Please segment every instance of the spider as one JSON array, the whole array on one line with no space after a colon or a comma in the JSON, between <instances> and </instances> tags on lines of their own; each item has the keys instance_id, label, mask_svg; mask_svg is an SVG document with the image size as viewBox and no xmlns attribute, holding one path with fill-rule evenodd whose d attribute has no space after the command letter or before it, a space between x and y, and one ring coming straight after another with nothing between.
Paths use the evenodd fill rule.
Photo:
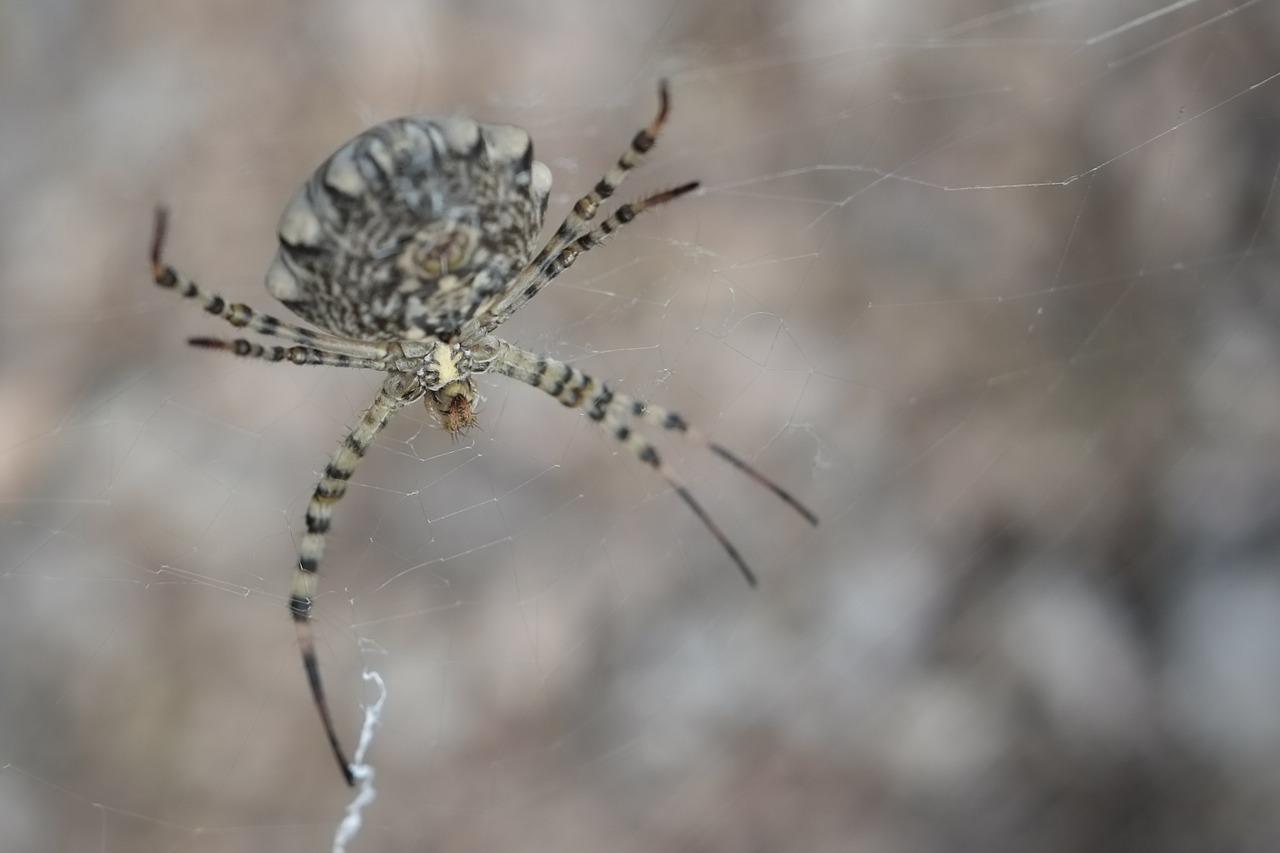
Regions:
<instances>
[{"instance_id":1,"label":"spider","mask_svg":"<svg viewBox=\"0 0 1280 853\"><path fill-rule=\"evenodd\" d=\"M349 786L356 777L336 734L320 676L311 621L317 578L332 512L360 460L396 411L421 399L448 432L458 434L476 423L477 375L494 372L542 390L569 408L576 408L659 474L713 535L752 587L757 581L738 550L637 428L640 424L685 435L746 474L816 526L817 516L740 457L704 436L676 412L624 394L553 357L532 353L495 336L492 332L585 253L645 211L696 190L696 180L621 206L593 227L596 214L655 143L669 113L669 86L661 81L658 112L589 193L579 199L553 236L535 253L552 181L549 167L534 159L530 135L513 125L479 123L464 117L406 117L380 123L343 145L320 166L288 203L279 224L279 248L265 279L267 291L297 315L325 331L293 325L205 289L163 261L168 211L157 208L150 257L155 284L194 301L230 324L292 345L267 345L241 338L190 337L189 344L262 361L369 369L387 374L380 391L331 456L308 502L289 603L306 676L327 740Z\"/></svg>"}]
</instances>

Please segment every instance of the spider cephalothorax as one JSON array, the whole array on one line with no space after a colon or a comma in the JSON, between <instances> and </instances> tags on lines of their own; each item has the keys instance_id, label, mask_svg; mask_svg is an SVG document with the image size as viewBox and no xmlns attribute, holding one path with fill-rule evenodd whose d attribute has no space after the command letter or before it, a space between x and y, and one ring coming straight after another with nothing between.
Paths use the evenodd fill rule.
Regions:
<instances>
[{"instance_id":1,"label":"spider cephalothorax","mask_svg":"<svg viewBox=\"0 0 1280 853\"><path fill-rule=\"evenodd\" d=\"M644 211L697 189L696 181L621 206L593 227L594 217L655 142L668 114L669 98L665 82L659 86L659 111L594 188L579 200L553 236L534 254L551 184L551 172L534 158L529 135L520 128L453 117L412 117L382 123L354 138L325 161L288 203L279 225L279 251L266 276L267 290L298 315L326 331L307 329L228 301L175 271L162 258L167 216L159 209L150 254L155 283L193 300L231 324L293 345L266 345L245 339L191 338L194 345L270 361L371 369L387 374L380 391L331 456L308 503L289 605L296 625L304 667L329 742L348 784L356 777L339 743L322 687L310 622L319 566L334 504L342 497L359 460L397 409L422 398L445 429L455 434L476 423L477 375L492 372L526 383L579 410L659 474L701 520L753 586L756 580L738 551L639 430L645 426L686 435L750 476L814 525L816 516L737 455L700 434L678 413L618 392L564 362L527 351L491 333L584 253Z\"/></svg>"}]
</instances>

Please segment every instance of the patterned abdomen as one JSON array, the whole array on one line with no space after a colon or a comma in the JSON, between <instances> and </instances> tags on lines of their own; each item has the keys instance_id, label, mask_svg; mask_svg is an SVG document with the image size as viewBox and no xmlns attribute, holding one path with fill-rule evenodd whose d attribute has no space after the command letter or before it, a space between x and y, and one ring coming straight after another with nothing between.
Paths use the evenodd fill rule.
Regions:
<instances>
[{"instance_id":1,"label":"patterned abdomen","mask_svg":"<svg viewBox=\"0 0 1280 853\"><path fill-rule=\"evenodd\" d=\"M267 291L299 316L337 335L366 340L416 339L431 336L450 341L467 319L532 257L551 183L550 169L533 159L532 144L525 130L509 125L483 124L456 117L408 117L381 123L345 144L318 168L287 205L279 224L279 249L266 277Z\"/></svg>"}]
</instances>

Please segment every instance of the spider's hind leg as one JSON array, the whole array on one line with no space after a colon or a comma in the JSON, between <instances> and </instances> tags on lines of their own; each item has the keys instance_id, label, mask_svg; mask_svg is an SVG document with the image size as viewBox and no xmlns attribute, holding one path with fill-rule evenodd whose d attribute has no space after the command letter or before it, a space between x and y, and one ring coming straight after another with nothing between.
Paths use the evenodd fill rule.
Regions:
<instances>
[{"instance_id":1,"label":"spider's hind leg","mask_svg":"<svg viewBox=\"0 0 1280 853\"><path fill-rule=\"evenodd\" d=\"M188 344L199 348L224 351L243 358L262 360L274 363L285 361L299 365L331 366L386 371L389 367L384 359L355 357L342 353L330 352L319 348L300 345L289 347L278 345L269 346L241 338L231 340L206 336L188 337Z\"/></svg>"},{"instance_id":2,"label":"spider's hind leg","mask_svg":"<svg viewBox=\"0 0 1280 853\"><path fill-rule=\"evenodd\" d=\"M609 199L621 185L629 173L640 165L645 155L653 148L669 114L670 97L668 82L664 79L659 82L659 110L650 125L636 133L628 147L613 166L597 183L591 191L578 200L570 213L530 266L536 267L567 246L584 227L593 220L601 203Z\"/></svg>"},{"instance_id":3,"label":"spider's hind leg","mask_svg":"<svg viewBox=\"0 0 1280 853\"><path fill-rule=\"evenodd\" d=\"M659 109L651 123L636 134L627 148L612 167L587 194L580 198L555 233L532 260L506 285L499 301L486 312L483 324L486 331L492 331L511 317L513 313L570 266L579 255L597 245L612 233L633 220L646 209L663 204L697 188L698 182L690 182L673 189L653 194L639 201L623 205L610 217L593 229L587 230L599 211L600 205L613 196L630 172L636 169L655 144L668 116L670 101L668 83L663 79L659 85Z\"/></svg>"},{"instance_id":4,"label":"spider's hind leg","mask_svg":"<svg viewBox=\"0 0 1280 853\"><path fill-rule=\"evenodd\" d=\"M229 302L218 294L205 288L172 267L164 260L163 251L167 234L168 210L162 206L156 208L149 256L154 282L162 288L173 291L185 298L198 301L206 312L222 319L237 328L245 328L261 334L282 339L306 347L321 349L358 358L374 359L385 357L385 348L375 343L362 343L288 323L268 314L260 312L245 304Z\"/></svg>"}]
</instances>

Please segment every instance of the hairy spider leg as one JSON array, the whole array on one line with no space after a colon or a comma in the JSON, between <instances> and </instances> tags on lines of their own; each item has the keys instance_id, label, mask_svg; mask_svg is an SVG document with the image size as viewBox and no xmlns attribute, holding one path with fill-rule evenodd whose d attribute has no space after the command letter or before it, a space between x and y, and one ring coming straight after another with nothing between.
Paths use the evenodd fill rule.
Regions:
<instances>
[{"instance_id":1,"label":"hairy spider leg","mask_svg":"<svg viewBox=\"0 0 1280 853\"><path fill-rule=\"evenodd\" d=\"M642 462L654 469L690 508L724 549L751 586L757 586L756 578L737 549L687 488L662 460L655 446L631 426L635 419L666 430L682 433L702 444L765 487L811 524L817 525L817 516L798 502L795 498L742 459L721 446L708 441L675 412L612 390L577 368L553 358L539 355L502 343L490 369L543 391L567 407L581 409L591 421L624 445Z\"/></svg>"},{"instance_id":2,"label":"hairy spider leg","mask_svg":"<svg viewBox=\"0 0 1280 853\"><path fill-rule=\"evenodd\" d=\"M385 371L387 367L385 358L370 358L350 356L344 353L337 353L314 347L298 345L291 347L276 345L268 346L242 338L228 339L201 336L188 338L188 344L200 348L225 351L239 357L274 362L288 361L293 364L355 368Z\"/></svg>"},{"instance_id":3,"label":"hairy spider leg","mask_svg":"<svg viewBox=\"0 0 1280 853\"><path fill-rule=\"evenodd\" d=\"M491 331L509 318L522 305L549 283L563 268L548 275L548 270L562 252L579 237L581 232L595 217L601 204L612 196L621 185L629 173L642 164L645 155L653 148L668 116L670 102L668 82L664 79L659 82L659 110L650 125L636 133L629 145L613 166L596 184L591 191L579 199L554 234L539 252L507 286L503 299L483 324L485 332Z\"/></svg>"},{"instance_id":4,"label":"hairy spider leg","mask_svg":"<svg viewBox=\"0 0 1280 853\"><path fill-rule=\"evenodd\" d=\"M357 424L335 450L312 494L305 515L306 530L298 549L299 557L293 580L289 606L295 623L301 656L314 701L331 748L348 784L354 785L354 776L349 762L339 742L322 685L311 624L313 601L317 588L317 575L334 506L343 496L358 463L396 411L422 395L422 387L415 376L397 373L388 376L371 405L365 411Z\"/></svg>"},{"instance_id":5,"label":"hairy spider leg","mask_svg":"<svg viewBox=\"0 0 1280 853\"><path fill-rule=\"evenodd\" d=\"M591 191L579 199L553 236L528 266L536 269L566 246L583 227L593 220L601 203L609 199L621 185L628 174L641 164L645 155L653 148L669 114L669 88L666 80L660 80L659 85L659 111L649 126L637 132L627 148L614 165L596 184Z\"/></svg>"},{"instance_id":6,"label":"hairy spider leg","mask_svg":"<svg viewBox=\"0 0 1280 853\"><path fill-rule=\"evenodd\" d=\"M643 199L622 205L610 216L589 232L582 234L562 249L558 254L544 262L537 275L523 290L509 293L495 311L493 317L483 325L490 329L504 322L549 283L570 267L581 254L603 243L607 238L648 209L664 204L696 189L701 185L695 180L675 188L656 193Z\"/></svg>"},{"instance_id":7,"label":"hairy spider leg","mask_svg":"<svg viewBox=\"0 0 1280 853\"><path fill-rule=\"evenodd\" d=\"M168 265L163 259L163 248L167 233L168 214L164 207L158 207L155 212L150 258L154 281L158 286L176 292L182 297L200 302L205 311L224 320L236 328L246 328L261 334L286 340L299 345L328 351L335 355L341 353L357 358L380 359L386 356L385 345L359 342L316 331L285 322L242 303L230 303L218 294L206 289ZM197 342L196 346L213 346ZM234 344L225 348L236 349ZM206 341L211 339L202 338L195 340Z\"/></svg>"}]
</instances>

